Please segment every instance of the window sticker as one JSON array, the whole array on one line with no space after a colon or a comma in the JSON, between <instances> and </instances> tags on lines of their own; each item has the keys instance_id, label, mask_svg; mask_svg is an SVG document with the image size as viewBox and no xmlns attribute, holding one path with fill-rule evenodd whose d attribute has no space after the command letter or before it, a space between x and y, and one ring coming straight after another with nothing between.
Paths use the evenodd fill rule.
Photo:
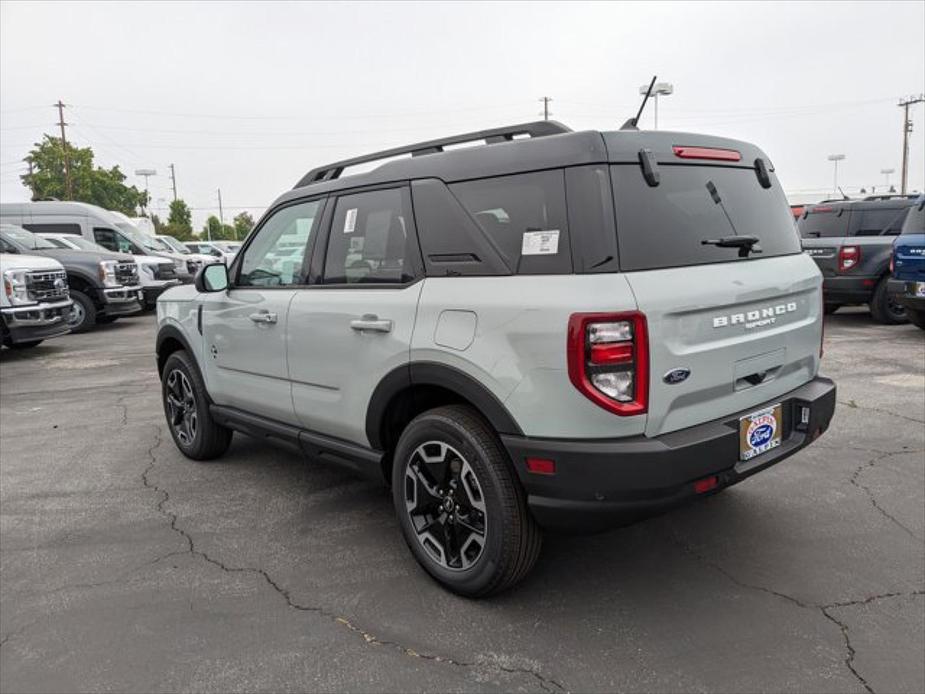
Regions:
<instances>
[{"instance_id":1,"label":"window sticker","mask_svg":"<svg viewBox=\"0 0 925 694\"><path fill-rule=\"evenodd\" d=\"M558 254L559 230L546 230L544 231L532 231L523 233L521 256L534 255Z\"/></svg>"},{"instance_id":2,"label":"window sticker","mask_svg":"<svg viewBox=\"0 0 925 694\"><path fill-rule=\"evenodd\" d=\"M358 208L352 208L347 210L345 218L343 233L350 234L355 231Z\"/></svg>"}]
</instances>

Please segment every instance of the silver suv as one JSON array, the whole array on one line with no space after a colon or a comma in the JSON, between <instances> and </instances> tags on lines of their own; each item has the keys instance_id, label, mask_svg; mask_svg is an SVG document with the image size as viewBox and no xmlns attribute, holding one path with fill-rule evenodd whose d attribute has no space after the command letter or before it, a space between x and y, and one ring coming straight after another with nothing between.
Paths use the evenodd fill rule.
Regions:
<instances>
[{"instance_id":1,"label":"silver suv","mask_svg":"<svg viewBox=\"0 0 925 694\"><path fill-rule=\"evenodd\" d=\"M766 155L751 144L708 136L634 130L573 132L559 123L544 121L416 144L315 168L272 204L230 266L207 265L192 286L173 288L158 300L157 360L169 430L183 454L199 461L224 454L234 431L295 442L311 457L389 482L404 538L415 557L431 575L457 593L476 596L501 591L525 577L539 554L542 529L595 531L722 489L778 462L815 440L828 426L835 406L835 385L817 374L822 353L821 273L801 248L783 192ZM381 161L372 171L350 175L352 168Z\"/></svg>"}]
</instances>

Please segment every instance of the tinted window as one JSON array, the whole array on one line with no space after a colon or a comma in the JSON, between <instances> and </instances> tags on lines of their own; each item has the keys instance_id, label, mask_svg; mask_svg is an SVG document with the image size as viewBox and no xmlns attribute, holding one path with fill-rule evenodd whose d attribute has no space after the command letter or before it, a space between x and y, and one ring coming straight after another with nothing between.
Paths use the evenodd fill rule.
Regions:
<instances>
[{"instance_id":1,"label":"tinted window","mask_svg":"<svg viewBox=\"0 0 925 694\"><path fill-rule=\"evenodd\" d=\"M851 217L850 231L852 236L864 236L897 235L901 229L909 207L895 208L880 208L876 209L862 210L853 210Z\"/></svg>"},{"instance_id":2,"label":"tinted window","mask_svg":"<svg viewBox=\"0 0 925 694\"><path fill-rule=\"evenodd\" d=\"M921 234L925 234L925 202L921 202L909 211L908 215L904 222L901 233L902 235Z\"/></svg>"},{"instance_id":3,"label":"tinted window","mask_svg":"<svg viewBox=\"0 0 925 694\"><path fill-rule=\"evenodd\" d=\"M304 283L307 255L314 230L317 225L322 207L322 201L316 200L288 206L279 210L267 219L244 253L236 285L262 287L290 286Z\"/></svg>"},{"instance_id":4,"label":"tinted window","mask_svg":"<svg viewBox=\"0 0 925 694\"><path fill-rule=\"evenodd\" d=\"M81 235L81 229L78 224L54 223L40 224L30 223L21 225L25 228L36 233L56 233Z\"/></svg>"},{"instance_id":5,"label":"tinted window","mask_svg":"<svg viewBox=\"0 0 925 694\"><path fill-rule=\"evenodd\" d=\"M400 284L414 280L416 263L414 257L418 252L413 232L409 193L406 189L395 188L361 193L339 197L333 215L326 253L323 280L325 284L362 283Z\"/></svg>"},{"instance_id":6,"label":"tinted window","mask_svg":"<svg viewBox=\"0 0 925 694\"><path fill-rule=\"evenodd\" d=\"M570 273L572 269L566 212L564 176L562 171L543 172L482 179L449 185L450 189L473 218L513 271L522 274L545 274Z\"/></svg>"},{"instance_id":7,"label":"tinted window","mask_svg":"<svg viewBox=\"0 0 925 694\"><path fill-rule=\"evenodd\" d=\"M803 238L845 237L849 235L848 226L851 214L847 208L834 208L822 205L822 209L810 209L808 215L798 221L798 229Z\"/></svg>"},{"instance_id":8,"label":"tinted window","mask_svg":"<svg viewBox=\"0 0 925 694\"><path fill-rule=\"evenodd\" d=\"M758 237L762 253L749 255L748 260L798 253L801 249L788 204L775 177L770 188L762 188L753 169L712 166L664 166L660 167L661 183L651 188L644 179L638 165L612 166L612 172L620 261L622 270L641 270L743 260L738 257L738 249L704 245L703 240L737 235Z\"/></svg>"}]
</instances>

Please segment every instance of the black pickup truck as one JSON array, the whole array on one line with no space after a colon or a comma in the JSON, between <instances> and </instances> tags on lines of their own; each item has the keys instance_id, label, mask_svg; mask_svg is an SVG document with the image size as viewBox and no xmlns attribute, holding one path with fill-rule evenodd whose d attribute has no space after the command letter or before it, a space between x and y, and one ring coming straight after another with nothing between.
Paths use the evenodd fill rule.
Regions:
<instances>
[{"instance_id":1,"label":"black pickup truck","mask_svg":"<svg viewBox=\"0 0 925 694\"><path fill-rule=\"evenodd\" d=\"M889 294L888 285L893 240L899 234L908 211L914 206L916 196L870 196L860 200L827 201L808 207L797 222L804 251L814 259L822 272L824 280L825 313L834 313L841 305L868 304L874 321L886 324L907 323L905 308Z\"/></svg>"}]
</instances>

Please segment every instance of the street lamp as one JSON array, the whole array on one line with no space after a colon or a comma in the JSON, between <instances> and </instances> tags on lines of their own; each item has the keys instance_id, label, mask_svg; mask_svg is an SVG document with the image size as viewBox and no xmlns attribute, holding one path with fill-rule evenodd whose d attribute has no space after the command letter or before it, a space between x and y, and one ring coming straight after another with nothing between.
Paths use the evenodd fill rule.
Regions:
<instances>
[{"instance_id":1,"label":"street lamp","mask_svg":"<svg viewBox=\"0 0 925 694\"><path fill-rule=\"evenodd\" d=\"M890 180L890 175L895 172L895 168L885 168L880 171L881 174L885 175L886 179L886 186L889 190Z\"/></svg>"},{"instance_id":2,"label":"street lamp","mask_svg":"<svg viewBox=\"0 0 925 694\"><path fill-rule=\"evenodd\" d=\"M652 95L654 98L654 129L657 130L658 125L657 121L658 117L658 99L659 95L667 96L673 94L673 86L671 83L663 82L658 82L652 88ZM649 84L640 86L639 91L641 95L647 94L649 88Z\"/></svg>"},{"instance_id":3,"label":"street lamp","mask_svg":"<svg viewBox=\"0 0 925 694\"><path fill-rule=\"evenodd\" d=\"M156 169L135 169L135 175L144 177L145 181L146 202L149 196L148 193L148 181L149 177L157 175ZM145 208L146 211L146 205Z\"/></svg>"},{"instance_id":4,"label":"street lamp","mask_svg":"<svg viewBox=\"0 0 925 694\"><path fill-rule=\"evenodd\" d=\"M834 174L833 193L833 197L838 191L837 176L838 166L838 162L845 159L847 155L841 154L831 154L827 157L829 161L834 162Z\"/></svg>"}]
</instances>

